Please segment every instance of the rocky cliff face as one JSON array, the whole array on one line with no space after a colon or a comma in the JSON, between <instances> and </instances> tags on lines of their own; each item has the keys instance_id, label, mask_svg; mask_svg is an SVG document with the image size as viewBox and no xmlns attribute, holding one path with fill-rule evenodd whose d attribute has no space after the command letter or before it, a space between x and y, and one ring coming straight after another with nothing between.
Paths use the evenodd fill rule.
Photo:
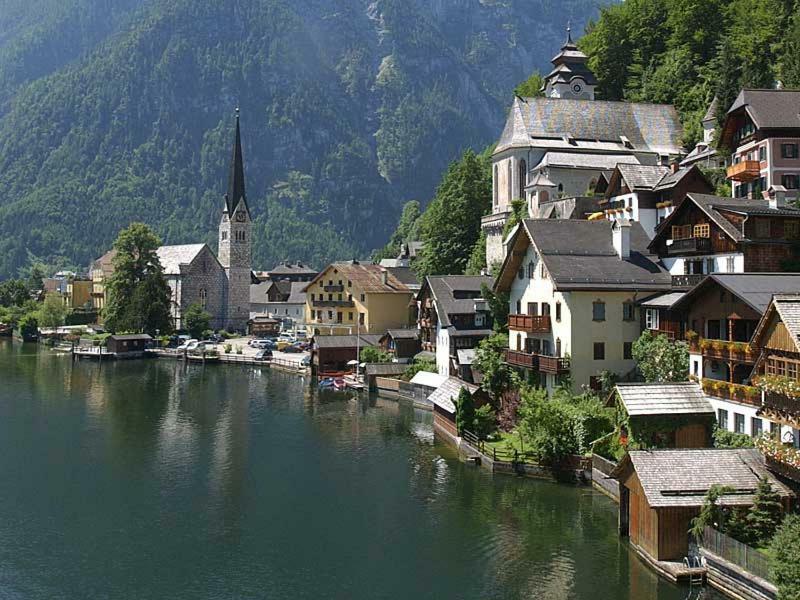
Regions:
<instances>
[{"instance_id":1,"label":"rocky cliff face","mask_svg":"<svg viewBox=\"0 0 800 600\"><path fill-rule=\"evenodd\" d=\"M447 164L469 146L480 150L498 136L513 87L535 68L544 70L563 39L565 21L572 15L574 29L580 29L596 4L587 0L552 2L521 0L33 0L0 0L0 241L0 277L9 276L33 254L55 262L61 258L81 264L98 255L131 220L148 221L170 243L213 239L224 189L234 105L241 106L250 205L254 213L255 261L260 267L288 257L317 262L363 254L384 242L403 202L414 197L426 202Z\"/></svg>"}]
</instances>

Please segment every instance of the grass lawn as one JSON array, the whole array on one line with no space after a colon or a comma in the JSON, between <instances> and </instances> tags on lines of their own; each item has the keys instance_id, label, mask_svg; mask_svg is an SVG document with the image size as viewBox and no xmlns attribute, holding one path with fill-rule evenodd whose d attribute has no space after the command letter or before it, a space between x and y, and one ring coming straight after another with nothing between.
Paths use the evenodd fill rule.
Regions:
<instances>
[{"instance_id":1,"label":"grass lawn","mask_svg":"<svg viewBox=\"0 0 800 600\"><path fill-rule=\"evenodd\" d=\"M485 447L489 453L495 448L498 452L509 453L513 453L515 449L521 455L524 453L528 458L533 459L537 458L531 452L529 446L525 445L523 440L521 440L516 430L511 432L500 432L494 440L485 442Z\"/></svg>"}]
</instances>

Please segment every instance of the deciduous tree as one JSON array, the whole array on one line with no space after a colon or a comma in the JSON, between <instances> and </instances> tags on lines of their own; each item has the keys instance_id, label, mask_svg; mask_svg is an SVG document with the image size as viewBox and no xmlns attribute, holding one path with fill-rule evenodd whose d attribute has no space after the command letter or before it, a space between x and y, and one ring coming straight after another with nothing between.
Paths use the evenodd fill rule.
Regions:
<instances>
[{"instance_id":1,"label":"deciduous tree","mask_svg":"<svg viewBox=\"0 0 800 600\"><path fill-rule=\"evenodd\" d=\"M770 562L772 578L779 591L778 600L794 600L800 597L800 546L797 542L800 538L800 515L794 514L788 516L777 530L770 546L772 558Z\"/></svg>"},{"instance_id":2,"label":"deciduous tree","mask_svg":"<svg viewBox=\"0 0 800 600\"><path fill-rule=\"evenodd\" d=\"M186 310L183 315L184 326L192 338L200 339L203 335L210 327L211 315L203 309L199 303L192 303Z\"/></svg>"},{"instance_id":3,"label":"deciduous tree","mask_svg":"<svg viewBox=\"0 0 800 600\"><path fill-rule=\"evenodd\" d=\"M63 325L68 311L64 304L62 297L57 292L49 292L46 296L38 312L38 322L41 327L53 329Z\"/></svg>"},{"instance_id":4,"label":"deciduous tree","mask_svg":"<svg viewBox=\"0 0 800 600\"><path fill-rule=\"evenodd\" d=\"M682 341L670 342L665 334L655 335L648 331L644 331L632 347L632 354L639 370L647 382L673 382L686 381L688 378L689 364L688 347L686 343Z\"/></svg>"}]
</instances>

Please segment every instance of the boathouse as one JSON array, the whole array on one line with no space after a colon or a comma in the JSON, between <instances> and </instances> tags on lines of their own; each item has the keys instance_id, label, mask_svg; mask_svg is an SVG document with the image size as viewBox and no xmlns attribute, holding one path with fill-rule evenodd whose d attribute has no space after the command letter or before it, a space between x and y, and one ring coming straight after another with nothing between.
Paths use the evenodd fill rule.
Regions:
<instances>
[{"instance_id":1,"label":"boathouse","mask_svg":"<svg viewBox=\"0 0 800 600\"><path fill-rule=\"evenodd\" d=\"M152 341L152 336L145 334L130 334L126 335L112 335L107 338L106 343L106 348L108 352L115 355L140 354L149 346Z\"/></svg>"},{"instance_id":2,"label":"boathouse","mask_svg":"<svg viewBox=\"0 0 800 600\"><path fill-rule=\"evenodd\" d=\"M611 477L620 482L619 524L620 535L629 537L631 544L650 563L681 561L688 553L689 531L692 519L698 515L707 493L713 485L728 486L732 491L721 496L719 502L720 506L745 507L752 505L759 480L766 477L783 501L784 509L788 510L793 493L766 469L762 455L755 449L667 449L647 451L630 451L611 473Z\"/></svg>"},{"instance_id":3,"label":"boathouse","mask_svg":"<svg viewBox=\"0 0 800 600\"><path fill-rule=\"evenodd\" d=\"M634 439L640 448L705 448L711 446L711 438L715 417L714 409L703 393L700 384L693 382L673 383L619 383L609 399L609 404L617 407L620 440L624 445L627 440Z\"/></svg>"},{"instance_id":4,"label":"boathouse","mask_svg":"<svg viewBox=\"0 0 800 600\"><path fill-rule=\"evenodd\" d=\"M456 402L460 393L461 389L465 389L473 396L475 408L486 404L489 400L487 393L478 386L467 383L454 377L449 377L427 398L433 406L434 416L434 429L448 434L453 437L459 437L456 425Z\"/></svg>"}]
</instances>

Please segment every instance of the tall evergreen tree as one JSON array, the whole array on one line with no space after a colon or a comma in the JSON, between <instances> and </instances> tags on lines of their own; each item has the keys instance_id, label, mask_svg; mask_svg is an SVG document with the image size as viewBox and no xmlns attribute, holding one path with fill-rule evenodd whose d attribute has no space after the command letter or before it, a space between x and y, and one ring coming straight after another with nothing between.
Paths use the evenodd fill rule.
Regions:
<instances>
[{"instance_id":1,"label":"tall evergreen tree","mask_svg":"<svg viewBox=\"0 0 800 600\"><path fill-rule=\"evenodd\" d=\"M108 283L108 303L105 314L105 324L112 331L129 331L153 333L157 331L166 332L171 329L170 310L170 291L163 274L163 269L156 254L161 242L148 226L141 223L133 223L119 234L113 246L117 253L113 260L114 272Z\"/></svg>"},{"instance_id":2,"label":"tall evergreen tree","mask_svg":"<svg viewBox=\"0 0 800 600\"><path fill-rule=\"evenodd\" d=\"M754 502L747 515L747 522L754 541L761 545L765 545L769 543L782 519L782 506L779 495L773 488L768 479L764 477L759 481Z\"/></svg>"},{"instance_id":3,"label":"tall evergreen tree","mask_svg":"<svg viewBox=\"0 0 800 600\"><path fill-rule=\"evenodd\" d=\"M491 209L491 172L488 160L468 149L459 161L452 163L437 190L436 195L424 216L421 227L421 238L425 245L415 266L418 276L456 274L463 274L476 242L480 235L480 219Z\"/></svg>"},{"instance_id":4,"label":"tall evergreen tree","mask_svg":"<svg viewBox=\"0 0 800 600\"><path fill-rule=\"evenodd\" d=\"M786 88L793 88L800 89L800 2L791 19L783 40L783 48L782 57L779 70L781 80Z\"/></svg>"},{"instance_id":5,"label":"tall evergreen tree","mask_svg":"<svg viewBox=\"0 0 800 600\"><path fill-rule=\"evenodd\" d=\"M468 392L466 388L462 387L457 398L454 402L456 406L456 425L458 433L462 435L464 431L471 431L473 427L475 419L475 410L474 401L472 395Z\"/></svg>"}]
</instances>

